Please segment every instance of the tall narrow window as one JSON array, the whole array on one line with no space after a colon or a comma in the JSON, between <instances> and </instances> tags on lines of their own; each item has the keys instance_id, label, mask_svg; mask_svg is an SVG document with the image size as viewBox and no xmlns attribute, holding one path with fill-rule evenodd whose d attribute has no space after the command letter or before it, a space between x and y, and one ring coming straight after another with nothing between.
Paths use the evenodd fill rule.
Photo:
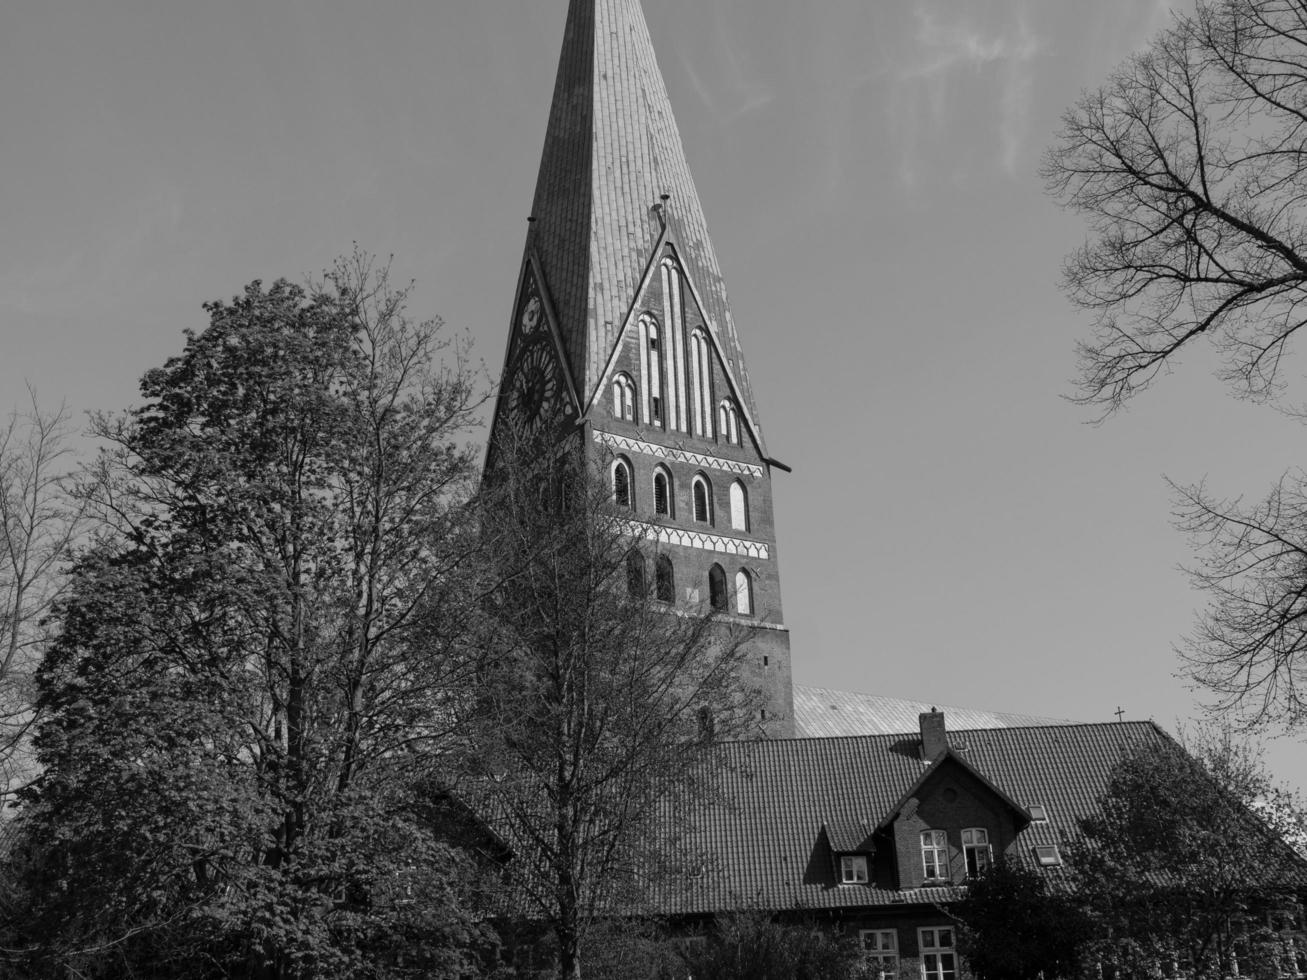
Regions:
<instances>
[{"instance_id":1,"label":"tall narrow window","mask_svg":"<svg viewBox=\"0 0 1307 980\"><path fill-rule=\"evenodd\" d=\"M988 869L991 863L992 854L987 830L976 828L962 830L962 842L968 877L973 878L978 877Z\"/></svg>"},{"instance_id":2,"label":"tall narrow window","mask_svg":"<svg viewBox=\"0 0 1307 980\"><path fill-rule=\"evenodd\" d=\"M725 612L728 607L727 583L726 574L721 565L715 564L709 569L709 583L710 603L713 609Z\"/></svg>"},{"instance_id":3,"label":"tall narrow window","mask_svg":"<svg viewBox=\"0 0 1307 980\"><path fill-rule=\"evenodd\" d=\"M671 559L665 555L661 555L656 562L656 596L659 601L671 603L675 601L675 592L674 571Z\"/></svg>"},{"instance_id":4,"label":"tall narrow window","mask_svg":"<svg viewBox=\"0 0 1307 980\"><path fill-rule=\"evenodd\" d=\"M642 554L636 549L632 549L626 556L627 588L630 598L643 599L646 594L645 569L645 560Z\"/></svg>"},{"instance_id":5,"label":"tall narrow window","mask_svg":"<svg viewBox=\"0 0 1307 980\"><path fill-rule=\"evenodd\" d=\"M654 509L656 515L669 517L673 516L672 505L673 501L671 477L666 470L660 468L655 471L653 484L654 494Z\"/></svg>"},{"instance_id":6,"label":"tall narrow window","mask_svg":"<svg viewBox=\"0 0 1307 980\"><path fill-rule=\"evenodd\" d=\"M749 520L747 492L742 483L735 481L730 487L731 525L735 530L749 531Z\"/></svg>"},{"instance_id":7,"label":"tall narrow window","mask_svg":"<svg viewBox=\"0 0 1307 980\"><path fill-rule=\"evenodd\" d=\"M711 405L712 401L709 344L705 331L701 328L695 330L691 337L690 353L691 361L691 409L694 433L698 436L711 438L713 433Z\"/></svg>"},{"instance_id":8,"label":"tall narrow window","mask_svg":"<svg viewBox=\"0 0 1307 980\"><path fill-rule=\"evenodd\" d=\"M680 270L673 258L667 257L662 264L663 322L665 330L663 339L665 400L664 415L667 430L689 432L686 395L687 381L683 302Z\"/></svg>"},{"instance_id":9,"label":"tall narrow window","mask_svg":"<svg viewBox=\"0 0 1307 980\"><path fill-rule=\"evenodd\" d=\"M736 602L736 611L739 615L748 616L753 614L753 588L752 577L747 570L742 569L737 572L735 580Z\"/></svg>"},{"instance_id":10,"label":"tall narrow window","mask_svg":"<svg viewBox=\"0 0 1307 980\"><path fill-rule=\"evenodd\" d=\"M692 485L692 490L694 510L694 520L701 523L713 523L712 493L711 487L706 477L699 475L694 478Z\"/></svg>"},{"instance_id":11,"label":"tall narrow window","mask_svg":"<svg viewBox=\"0 0 1307 980\"><path fill-rule=\"evenodd\" d=\"M635 421L635 385L629 375L622 373L615 377L612 390L613 396L613 413L616 418L628 421Z\"/></svg>"},{"instance_id":12,"label":"tall narrow window","mask_svg":"<svg viewBox=\"0 0 1307 980\"><path fill-rule=\"evenodd\" d=\"M658 325L650 320L647 324L648 344L648 359L650 402L650 420L652 425L663 426L662 372L661 367L662 350Z\"/></svg>"},{"instance_id":13,"label":"tall narrow window","mask_svg":"<svg viewBox=\"0 0 1307 980\"><path fill-rule=\"evenodd\" d=\"M633 508L631 470L627 461L620 458L614 461L612 468L612 486L614 503L618 506L624 508Z\"/></svg>"},{"instance_id":14,"label":"tall narrow window","mask_svg":"<svg viewBox=\"0 0 1307 980\"><path fill-rule=\"evenodd\" d=\"M923 868L923 879L927 882L949 881L947 836L944 831L930 830L920 834Z\"/></svg>"},{"instance_id":15,"label":"tall narrow window","mask_svg":"<svg viewBox=\"0 0 1307 980\"><path fill-rule=\"evenodd\" d=\"M734 401L728 398L719 403L719 432L730 444L740 444L738 411Z\"/></svg>"},{"instance_id":16,"label":"tall narrow window","mask_svg":"<svg viewBox=\"0 0 1307 980\"><path fill-rule=\"evenodd\" d=\"M922 980L957 980L957 965L953 931L951 927L919 929L919 951L921 955L921 966Z\"/></svg>"}]
</instances>

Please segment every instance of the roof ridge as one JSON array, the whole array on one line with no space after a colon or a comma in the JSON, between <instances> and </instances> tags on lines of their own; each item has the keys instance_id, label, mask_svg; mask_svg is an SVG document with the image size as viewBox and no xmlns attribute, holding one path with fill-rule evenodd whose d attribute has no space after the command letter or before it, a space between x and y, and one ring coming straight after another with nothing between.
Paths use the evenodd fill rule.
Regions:
<instances>
[{"instance_id":1,"label":"roof ridge","mask_svg":"<svg viewBox=\"0 0 1307 980\"><path fill-rule=\"evenodd\" d=\"M992 728L948 729L949 736L966 734L1001 737L1007 733L1038 732L1062 729L1141 726L1153 728L1165 735L1166 731L1153 718L1148 720L1091 722L1069 722L1053 725L1029 725ZM920 738L920 731L863 733L817 736L797 736L782 738L725 740L717 744L721 746L741 746L792 743L816 744L841 741L901 739L905 737Z\"/></svg>"}]
</instances>

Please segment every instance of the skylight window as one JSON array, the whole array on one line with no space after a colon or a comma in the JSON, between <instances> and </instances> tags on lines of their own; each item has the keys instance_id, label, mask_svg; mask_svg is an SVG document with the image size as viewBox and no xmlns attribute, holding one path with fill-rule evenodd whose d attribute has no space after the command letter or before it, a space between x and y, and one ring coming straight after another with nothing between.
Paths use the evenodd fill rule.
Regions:
<instances>
[{"instance_id":1,"label":"skylight window","mask_svg":"<svg viewBox=\"0 0 1307 980\"><path fill-rule=\"evenodd\" d=\"M1037 863L1042 867L1058 867L1062 865L1062 860L1058 849L1056 845L1038 845L1033 848L1034 853Z\"/></svg>"},{"instance_id":2,"label":"skylight window","mask_svg":"<svg viewBox=\"0 0 1307 980\"><path fill-rule=\"evenodd\" d=\"M1032 805L1027 809L1034 823L1048 823L1048 815L1046 807L1042 805Z\"/></svg>"}]
</instances>

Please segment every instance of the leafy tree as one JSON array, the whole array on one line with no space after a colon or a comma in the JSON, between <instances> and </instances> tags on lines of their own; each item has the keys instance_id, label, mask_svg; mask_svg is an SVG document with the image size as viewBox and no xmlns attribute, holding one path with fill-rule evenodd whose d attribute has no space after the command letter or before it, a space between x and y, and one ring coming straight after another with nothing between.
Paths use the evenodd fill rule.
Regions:
<instances>
[{"instance_id":1,"label":"leafy tree","mask_svg":"<svg viewBox=\"0 0 1307 980\"><path fill-rule=\"evenodd\" d=\"M632 570L654 559L654 542L639 539L611 506L610 492L569 443L560 447L503 430L498 436L481 501L481 523L493 561L479 645L485 658L475 687L480 712L474 741L481 780L471 788L515 851L506 871L520 909L548 924L556 936L560 978L581 978L584 941L594 923L606 915L639 911L680 869L668 864L670 821L663 806L676 795L695 792L695 765L711 731L724 738L741 732L756 712L740 677L745 655L741 638L708 612L673 610L648 595L652 577Z\"/></svg>"},{"instance_id":2,"label":"leafy tree","mask_svg":"<svg viewBox=\"0 0 1307 980\"><path fill-rule=\"evenodd\" d=\"M1102 939L1090 948L1102 963L1134 972L1177 963L1185 976L1201 978L1259 974L1273 969L1280 953L1279 940L1266 926L1278 918L1292 919L1307 885L1307 861L1285 842L1284 833L1302 832L1305 815L1292 796L1274 786L1253 756L1226 736L1205 735L1184 751L1177 745L1166 751L1137 752L1118 763L1100 806L1100 814L1083 822L1084 840L1069 854L1080 894Z\"/></svg>"},{"instance_id":3,"label":"leafy tree","mask_svg":"<svg viewBox=\"0 0 1307 980\"><path fill-rule=\"evenodd\" d=\"M710 977L714 980L854 980L871 976L855 938L813 925L776 923L765 914L751 913L721 918L703 942L685 945L681 957L691 977Z\"/></svg>"},{"instance_id":4,"label":"leafy tree","mask_svg":"<svg viewBox=\"0 0 1307 980\"><path fill-rule=\"evenodd\" d=\"M0 822L15 790L33 776L29 739L36 719L35 675L45 634L41 626L65 582L60 567L84 525L81 505L69 495L66 479L72 453L67 415L62 407L52 412L41 409L34 392L29 389L29 408L12 413L0 434Z\"/></svg>"},{"instance_id":5,"label":"leafy tree","mask_svg":"<svg viewBox=\"0 0 1307 980\"><path fill-rule=\"evenodd\" d=\"M1083 947L1092 935L1088 917L1065 880L1051 880L1047 872L1010 859L997 862L969 887L965 903L952 910L962 922L957 932L960 953L973 974L981 980L1031 980L1079 975Z\"/></svg>"},{"instance_id":6,"label":"leafy tree","mask_svg":"<svg viewBox=\"0 0 1307 980\"><path fill-rule=\"evenodd\" d=\"M1307 119L1307 21L1300 0L1199 0L1193 15L1176 15L1173 25L1069 111L1044 166L1050 192L1066 206L1086 216L1093 237L1067 261L1064 284L1070 298L1095 317L1093 336L1080 345L1080 398L1109 414L1150 384L1184 352L1208 341L1219 353L1221 374L1238 396L1277 404L1287 400L1286 358L1307 318L1307 248L1304 243L1306 163L1301 136ZM1262 501L1251 506L1210 494L1204 486L1177 488L1179 525L1193 534L1204 555L1191 578L1213 600L1183 649L1192 676L1218 694L1219 708L1236 711L1250 724L1277 722L1294 729L1307 717L1301 688L1307 632L1302 629L1307 580L1307 509L1304 505L1304 472L1294 471Z\"/></svg>"},{"instance_id":7,"label":"leafy tree","mask_svg":"<svg viewBox=\"0 0 1307 980\"><path fill-rule=\"evenodd\" d=\"M83 975L252 976L464 976L479 932L462 882L473 877L432 816L430 784L456 727L467 659L458 652L469 604L460 598L460 570L475 550L462 505L472 468L461 442L477 398L462 361L442 367L436 323L412 324L383 270L356 252L311 294L286 282L254 283L231 302L208 304L209 328L188 336L184 352L144 376L144 406L96 425L109 444L86 496L102 523L99 544L80 559L39 679L44 715L36 743L46 775L27 797L29 935L39 941L34 958Z\"/></svg>"}]
</instances>

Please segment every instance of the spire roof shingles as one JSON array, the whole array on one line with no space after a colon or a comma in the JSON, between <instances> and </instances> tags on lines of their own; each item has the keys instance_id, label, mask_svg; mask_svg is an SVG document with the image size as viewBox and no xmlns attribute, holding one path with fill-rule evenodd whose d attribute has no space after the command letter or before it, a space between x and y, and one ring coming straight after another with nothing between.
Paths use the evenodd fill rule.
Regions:
<instances>
[{"instance_id":1,"label":"spire roof shingles","mask_svg":"<svg viewBox=\"0 0 1307 980\"><path fill-rule=\"evenodd\" d=\"M628 318L663 228L654 208L665 194L670 196L665 209L670 236L732 370L747 411L756 426L758 417L722 276L639 0L571 0L533 208L534 224L528 247L534 247L557 311L563 343L583 400L591 399Z\"/></svg>"}]
</instances>

